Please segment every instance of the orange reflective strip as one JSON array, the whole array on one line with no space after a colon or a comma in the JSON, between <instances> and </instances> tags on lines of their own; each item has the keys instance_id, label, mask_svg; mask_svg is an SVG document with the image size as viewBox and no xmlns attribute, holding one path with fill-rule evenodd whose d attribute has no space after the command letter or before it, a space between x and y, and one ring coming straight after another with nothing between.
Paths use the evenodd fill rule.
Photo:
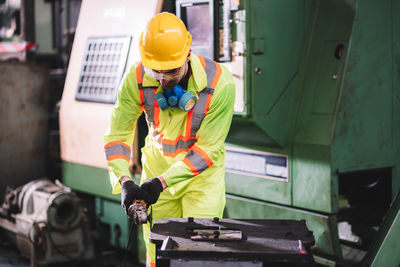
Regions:
<instances>
[{"instance_id":1,"label":"orange reflective strip","mask_svg":"<svg viewBox=\"0 0 400 267\"><path fill-rule=\"evenodd\" d=\"M139 93L141 102L141 107L145 106L144 105L144 104L143 89L139 89Z\"/></svg>"},{"instance_id":2,"label":"orange reflective strip","mask_svg":"<svg viewBox=\"0 0 400 267\"><path fill-rule=\"evenodd\" d=\"M179 136L174 140L166 139L162 139L162 143L169 145L175 145L179 140L184 141L186 141L196 139L196 137L189 137L189 138L185 136L179 135L181 136Z\"/></svg>"},{"instance_id":3,"label":"orange reflective strip","mask_svg":"<svg viewBox=\"0 0 400 267\"><path fill-rule=\"evenodd\" d=\"M216 63L215 62L216 68L217 68L216 73L214 77L213 81L210 87L210 88L215 89L215 87L220 77L222 72L221 71L220 65Z\"/></svg>"},{"instance_id":4,"label":"orange reflective strip","mask_svg":"<svg viewBox=\"0 0 400 267\"><path fill-rule=\"evenodd\" d=\"M146 253L146 267L155 267L155 262L152 262L147 252Z\"/></svg>"},{"instance_id":5,"label":"orange reflective strip","mask_svg":"<svg viewBox=\"0 0 400 267\"><path fill-rule=\"evenodd\" d=\"M193 113L193 109L191 109L188 113L187 117L186 130L186 137L191 137L191 131L192 123Z\"/></svg>"},{"instance_id":6,"label":"orange reflective strip","mask_svg":"<svg viewBox=\"0 0 400 267\"><path fill-rule=\"evenodd\" d=\"M153 133L153 137L154 137L156 142L161 145L163 144L170 145L176 145L179 140L186 141L194 139L196 139L196 137L193 137L187 138L184 136L179 136L174 140L164 139L163 137L164 135L159 133L155 131L155 133ZM165 156L174 157L179 154L179 153L188 151L192 148L194 144L193 145L189 147L184 149L183 148L179 148L172 154L173 153L164 152L163 150L163 155ZM162 140L162 142L159 141L157 137L159 135Z\"/></svg>"},{"instance_id":7,"label":"orange reflective strip","mask_svg":"<svg viewBox=\"0 0 400 267\"><path fill-rule=\"evenodd\" d=\"M184 158L183 161L191 170L195 177L196 176L199 174L199 173L197 169L192 163L191 161L186 158Z\"/></svg>"},{"instance_id":8,"label":"orange reflective strip","mask_svg":"<svg viewBox=\"0 0 400 267\"><path fill-rule=\"evenodd\" d=\"M155 98L154 99L154 119L155 127L158 128L160 124L159 119L160 108ZM155 88L154 91L154 95L155 95L157 90L159 89L157 88Z\"/></svg>"},{"instance_id":9,"label":"orange reflective strip","mask_svg":"<svg viewBox=\"0 0 400 267\"><path fill-rule=\"evenodd\" d=\"M206 64L205 61L205 59L201 56L199 56L200 61L203 68L204 69Z\"/></svg>"},{"instance_id":10,"label":"orange reflective strip","mask_svg":"<svg viewBox=\"0 0 400 267\"><path fill-rule=\"evenodd\" d=\"M204 116L202 117L206 116L207 113L209 108L212 96L212 94L208 94L206 104L204 110Z\"/></svg>"},{"instance_id":11,"label":"orange reflective strip","mask_svg":"<svg viewBox=\"0 0 400 267\"><path fill-rule=\"evenodd\" d=\"M111 141L104 145L104 149L105 149L113 145L118 145L116 144L122 145L128 148L128 149L132 149L131 148L130 146L126 144L121 141Z\"/></svg>"},{"instance_id":12,"label":"orange reflective strip","mask_svg":"<svg viewBox=\"0 0 400 267\"><path fill-rule=\"evenodd\" d=\"M136 71L137 83L142 84L143 78L141 69L142 63L140 62L136 68Z\"/></svg>"},{"instance_id":13,"label":"orange reflective strip","mask_svg":"<svg viewBox=\"0 0 400 267\"><path fill-rule=\"evenodd\" d=\"M164 152L163 150L163 155L165 156L174 157L178 155L179 153L188 151L194 146L192 146L186 149L178 148L175 153L171 154L172 153Z\"/></svg>"},{"instance_id":14,"label":"orange reflective strip","mask_svg":"<svg viewBox=\"0 0 400 267\"><path fill-rule=\"evenodd\" d=\"M204 160L207 164L209 168L212 164L213 166L213 162L209 156L208 156L206 152L199 147L197 146L193 146L192 150L196 151Z\"/></svg>"},{"instance_id":15,"label":"orange reflective strip","mask_svg":"<svg viewBox=\"0 0 400 267\"><path fill-rule=\"evenodd\" d=\"M142 84L143 78L141 67L142 63L140 62L137 67L136 70L137 83L140 84ZM137 89L139 89L139 94L141 102L141 106L140 106L143 111L144 108L144 104L143 89L140 89L141 87Z\"/></svg>"},{"instance_id":16,"label":"orange reflective strip","mask_svg":"<svg viewBox=\"0 0 400 267\"><path fill-rule=\"evenodd\" d=\"M126 160L129 164L129 160L126 156L122 155L113 155L111 156L106 159L107 161L111 161L117 159L121 159Z\"/></svg>"},{"instance_id":17,"label":"orange reflective strip","mask_svg":"<svg viewBox=\"0 0 400 267\"><path fill-rule=\"evenodd\" d=\"M186 141L194 139L196 139L196 137L189 137L180 135L175 139L174 140L168 139L163 139L164 135L163 133L159 133L153 125L152 127L154 131L153 133L153 137L155 137L157 142L161 144L158 140L157 137L158 135L162 139L162 143L169 145L175 145L179 140Z\"/></svg>"}]
</instances>

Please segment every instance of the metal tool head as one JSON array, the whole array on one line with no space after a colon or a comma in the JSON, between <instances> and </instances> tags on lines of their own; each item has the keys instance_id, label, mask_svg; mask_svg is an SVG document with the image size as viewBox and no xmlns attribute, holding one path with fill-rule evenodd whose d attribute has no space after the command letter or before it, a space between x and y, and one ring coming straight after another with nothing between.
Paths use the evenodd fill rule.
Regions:
<instances>
[{"instance_id":1,"label":"metal tool head","mask_svg":"<svg viewBox=\"0 0 400 267\"><path fill-rule=\"evenodd\" d=\"M147 223L147 208L146 203L142 200L134 200L133 204L128 208L128 216L133 219L134 224L138 225Z\"/></svg>"}]
</instances>

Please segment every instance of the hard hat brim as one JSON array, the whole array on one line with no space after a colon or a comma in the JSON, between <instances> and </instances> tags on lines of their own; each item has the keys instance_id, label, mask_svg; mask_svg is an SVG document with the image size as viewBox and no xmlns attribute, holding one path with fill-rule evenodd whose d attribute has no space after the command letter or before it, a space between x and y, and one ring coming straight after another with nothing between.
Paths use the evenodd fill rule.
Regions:
<instances>
[{"instance_id":1,"label":"hard hat brim","mask_svg":"<svg viewBox=\"0 0 400 267\"><path fill-rule=\"evenodd\" d=\"M190 50L190 47L192 39L192 35L188 32L187 33L186 40L186 44L182 52L177 59L168 61L160 61L155 59L155 55L149 55L144 51L143 42L143 32L141 35L139 42L139 49L143 66L151 69L158 70L168 70L177 68L182 66L185 62Z\"/></svg>"}]
</instances>

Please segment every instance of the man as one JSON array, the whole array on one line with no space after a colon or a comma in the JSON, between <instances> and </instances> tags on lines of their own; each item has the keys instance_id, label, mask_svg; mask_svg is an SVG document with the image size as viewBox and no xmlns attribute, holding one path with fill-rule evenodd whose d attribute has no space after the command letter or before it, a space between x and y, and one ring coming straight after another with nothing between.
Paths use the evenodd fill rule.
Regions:
<instances>
[{"instance_id":1,"label":"man","mask_svg":"<svg viewBox=\"0 0 400 267\"><path fill-rule=\"evenodd\" d=\"M133 66L124 79L118 93L117 101L113 110L109 129L105 136L105 152L109 168L113 193L121 193L121 203L126 212L133 200L144 200L148 206L152 205L153 220L164 218L190 217L205 218L222 217L225 201L224 163L225 159L224 142L229 130L233 113L235 90L233 78L226 68L211 60L192 54L190 48L192 37L181 20L172 14L164 12L153 17L149 22L139 42L141 61ZM149 130L142 151L142 167L141 186L136 185L130 177L129 166L130 147L133 141L136 121L144 110ZM148 224L143 226L149 266L155 266L155 249L148 239L150 229ZM174 96L179 103L178 107L170 107Z\"/></svg>"}]
</instances>

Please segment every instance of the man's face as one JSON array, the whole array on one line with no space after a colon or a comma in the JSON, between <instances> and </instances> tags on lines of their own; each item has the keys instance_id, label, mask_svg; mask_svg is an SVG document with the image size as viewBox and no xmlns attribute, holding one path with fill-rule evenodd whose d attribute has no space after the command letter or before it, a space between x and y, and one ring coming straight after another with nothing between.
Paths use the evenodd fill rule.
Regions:
<instances>
[{"instance_id":1,"label":"man's face","mask_svg":"<svg viewBox=\"0 0 400 267\"><path fill-rule=\"evenodd\" d=\"M159 81L162 86L163 90L170 90L174 88L182 79L186 73L187 63L185 62L181 67L169 70L151 70L151 76L158 81Z\"/></svg>"}]
</instances>

